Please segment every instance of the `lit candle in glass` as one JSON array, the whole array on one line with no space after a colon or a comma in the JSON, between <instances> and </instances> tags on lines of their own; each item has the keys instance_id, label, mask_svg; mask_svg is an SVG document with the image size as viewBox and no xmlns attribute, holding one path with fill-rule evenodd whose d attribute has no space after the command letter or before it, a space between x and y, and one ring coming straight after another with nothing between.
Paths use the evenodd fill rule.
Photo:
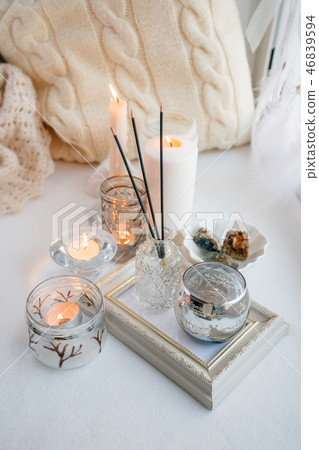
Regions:
<instances>
[{"instance_id":1,"label":"lit candle in glass","mask_svg":"<svg viewBox=\"0 0 319 450\"><path fill-rule=\"evenodd\" d=\"M196 171L198 151L196 142L181 136L168 135L163 138L163 167L164 205L165 216L168 213L174 213L177 217L182 218L185 213L191 213L193 209L194 189L196 177ZM160 140L159 136L154 136L146 142L144 149L144 161L145 169L148 180L150 192L155 212L160 212ZM169 217L166 216L166 224L170 223Z\"/></svg>"},{"instance_id":2,"label":"lit candle in glass","mask_svg":"<svg viewBox=\"0 0 319 450\"><path fill-rule=\"evenodd\" d=\"M179 139L175 138L171 138L167 136L166 135L163 141L163 147L166 148L181 147L182 143L183 142Z\"/></svg>"},{"instance_id":3,"label":"lit candle in glass","mask_svg":"<svg viewBox=\"0 0 319 450\"><path fill-rule=\"evenodd\" d=\"M131 233L127 231L123 231L119 230L119 237L117 243L117 244L122 246L130 243L134 240L134 236L131 236Z\"/></svg>"},{"instance_id":4,"label":"lit candle in glass","mask_svg":"<svg viewBox=\"0 0 319 450\"><path fill-rule=\"evenodd\" d=\"M104 230L112 234L118 246L117 248L119 252L125 252L135 246L145 238L145 227L146 223L140 205L128 176L122 176L112 177L104 181L101 185L101 199L102 221L102 226ZM147 210L147 198L144 184L141 179L134 177L135 182L145 209Z\"/></svg>"},{"instance_id":5,"label":"lit candle in glass","mask_svg":"<svg viewBox=\"0 0 319 450\"><path fill-rule=\"evenodd\" d=\"M79 238L71 242L68 247L68 252L71 257L77 260L82 261L89 261L98 255L100 251L100 246L96 240L92 239L88 239L86 233L83 233Z\"/></svg>"},{"instance_id":6,"label":"lit candle in glass","mask_svg":"<svg viewBox=\"0 0 319 450\"><path fill-rule=\"evenodd\" d=\"M50 310L45 317L45 322L50 326L62 326L67 328L76 326L81 324L81 320L82 316L79 307L76 303L72 302L64 302L57 305Z\"/></svg>"}]
</instances>

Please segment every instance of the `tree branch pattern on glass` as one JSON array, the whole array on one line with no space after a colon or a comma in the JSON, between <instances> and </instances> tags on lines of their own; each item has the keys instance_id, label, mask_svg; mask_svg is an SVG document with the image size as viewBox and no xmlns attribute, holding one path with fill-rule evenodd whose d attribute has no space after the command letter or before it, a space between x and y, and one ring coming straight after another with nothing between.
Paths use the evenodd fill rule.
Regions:
<instances>
[{"instance_id":1,"label":"tree branch pattern on glass","mask_svg":"<svg viewBox=\"0 0 319 450\"><path fill-rule=\"evenodd\" d=\"M54 298L53 303L52 301L51 306L55 305L55 304L67 302L71 299L70 298L74 297L77 294L71 294L71 290L70 289L66 295L66 296L61 292L60 291L56 291L56 293L62 298Z\"/></svg>"},{"instance_id":2,"label":"tree branch pattern on glass","mask_svg":"<svg viewBox=\"0 0 319 450\"><path fill-rule=\"evenodd\" d=\"M35 314L34 315L38 314L40 318L43 319L42 313L41 309L43 304L45 301L49 296L48 294L44 299L41 300L41 297L39 297L37 305L33 305L33 310L36 310L32 312Z\"/></svg>"},{"instance_id":3,"label":"tree branch pattern on glass","mask_svg":"<svg viewBox=\"0 0 319 450\"><path fill-rule=\"evenodd\" d=\"M102 337L105 330L105 328L103 328L100 335L100 331L97 331L97 336L94 336L89 339L94 339L98 342L99 346L99 353L101 353L102 349Z\"/></svg>"},{"instance_id":4,"label":"tree branch pattern on glass","mask_svg":"<svg viewBox=\"0 0 319 450\"><path fill-rule=\"evenodd\" d=\"M51 348L46 346L42 347L51 351L56 352L59 357L59 363L58 367L61 368L64 362L73 357L82 354L81 350L82 348L82 343L79 347L78 350L75 350L75 346L72 346L72 348L71 353L67 356L65 356L66 351L69 344L65 344L63 348L60 351L60 347L61 343L55 345L53 342L50 342Z\"/></svg>"},{"instance_id":5,"label":"tree branch pattern on glass","mask_svg":"<svg viewBox=\"0 0 319 450\"><path fill-rule=\"evenodd\" d=\"M35 333L31 333L30 329L28 330L29 332L29 348L33 351L35 352L36 350L32 347L37 344L38 344L38 343L37 339L35 342L33 339L35 335Z\"/></svg>"},{"instance_id":6,"label":"tree branch pattern on glass","mask_svg":"<svg viewBox=\"0 0 319 450\"><path fill-rule=\"evenodd\" d=\"M51 306L52 306L56 304L69 302L71 298L75 296L76 294L71 292L71 290L70 289L66 295L59 291L56 291L56 294L60 297L58 298L54 298L51 304ZM94 307L96 306L93 299L89 297L86 293L81 293L80 297L79 298L83 297L87 300L82 301L81 303L82 303L88 307ZM74 302L77 304L78 300Z\"/></svg>"},{"instance_id":7,"label":"tree branch pattern on glass","mask_svg":"<svg viewBox=\"0 0 319 450\"><path fill-rule=\"evenodd\" d=\"M89 307L93 306L94 307L95 307L95 303L94 302L87 294L83 293L82 292L82 297L84 297L88 300L84 301L81 302Z\"/></svg>"}]
</instances>

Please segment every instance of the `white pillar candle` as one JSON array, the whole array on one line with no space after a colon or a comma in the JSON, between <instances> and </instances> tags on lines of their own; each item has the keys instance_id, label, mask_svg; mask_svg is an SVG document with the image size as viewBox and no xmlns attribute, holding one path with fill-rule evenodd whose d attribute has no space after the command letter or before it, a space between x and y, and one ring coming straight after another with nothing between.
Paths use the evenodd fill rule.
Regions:
<instances>
[{"instance_id":1,"label":"white pillar candle","mask_svg":"<svg viewBox=\"0 0 319 450\"><path fill-rule=\"evenodd\" d=\"M125 101L121 101L117 95L113 87L109 85L113 98L110 98L109 108L110 118L110 127L113 128L119 140L124 152L125 152L127 145L127 104ZM119 175L126 175L127 173L126 169L115 141L112 136L109 152L109 177Z\"/></svg>"},{"instance_id":2,"label":"white pillar candle","mask_svg":"<svg viewBox=\"0 0 319 450\"><path fill-rule=\"evenodd\" d=\"M167 213L175 213L180 219L185 213L193 211L193 206L198 150L197 145L191 140L181 137L168 136L163 138L163 176L165 225L170 226L171 222L168 218ZM148 140L145 145L143 157L153 205L156 213L160 213L160 142L159 135Z\"/></svg>"}]
</instances>

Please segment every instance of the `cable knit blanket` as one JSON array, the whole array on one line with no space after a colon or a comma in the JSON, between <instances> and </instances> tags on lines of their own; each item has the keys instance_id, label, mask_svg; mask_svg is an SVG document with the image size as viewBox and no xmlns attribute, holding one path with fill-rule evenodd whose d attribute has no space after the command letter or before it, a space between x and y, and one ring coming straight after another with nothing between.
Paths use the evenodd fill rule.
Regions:
<instances>
[{"instance_id":1,"label":"cable knit blanket","mask_svg":"<svg viewBox=\"0 0 319 450\"><path fill-rule=\"evenodd\" d=\"M53 162L50 155L50 135L43 125L40 117L35 110L36 104L36 95L31 81L19 68L6 64L0 64L0 215L18 211L27 200L38 195L42 192L43 181L53 170Z\"/></svg>"},{"instance_id":2,"label":"cable knit blanket","mask_svg":"<svg viewBox=\"0 0 319 450\"><path fill-rule=\"evenodd\" d=\"M56 0L15 0L0 3L0 50L8 62L15 64L31 77L38 94L40 112L55 131L50 148L54 157L84 162L83 158L91 162L103 160L107 155L111 137L108 125L108 104L109 98L108 83L112 83L121 98L128 101L128 107L133 109L140 129L147 114L156 110L161 102L166 110L178 110L190 113L196 118L198 129L200 150L215 148L224 149L233 144L240 145L249 141L249 128L253 119L253 98L243 36L235 0L69 0L64 2ZM132 135L129 140L128 153L130 157L135 156Z\"/></svg>"}]
</instances>

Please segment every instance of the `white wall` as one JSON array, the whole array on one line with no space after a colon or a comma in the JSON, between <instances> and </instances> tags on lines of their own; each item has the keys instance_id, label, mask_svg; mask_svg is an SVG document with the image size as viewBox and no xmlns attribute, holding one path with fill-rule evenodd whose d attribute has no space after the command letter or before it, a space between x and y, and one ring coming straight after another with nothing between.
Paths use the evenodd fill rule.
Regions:
<instances>
[{"instance_id":1,"label":"white wall","mask_svg":"<svg viewBox=\"0 0 319 450\"><path fill-rule=\"evenodd\" d=\"M236 0L237 5L239 12L240 17L243 30L244 34L246 29L249 22L251 16L255 10L260 0ZM254 57L246 41L246 49L249 65L251 69L252 70L254 63Z\"/></svg>"}]
</instances>

